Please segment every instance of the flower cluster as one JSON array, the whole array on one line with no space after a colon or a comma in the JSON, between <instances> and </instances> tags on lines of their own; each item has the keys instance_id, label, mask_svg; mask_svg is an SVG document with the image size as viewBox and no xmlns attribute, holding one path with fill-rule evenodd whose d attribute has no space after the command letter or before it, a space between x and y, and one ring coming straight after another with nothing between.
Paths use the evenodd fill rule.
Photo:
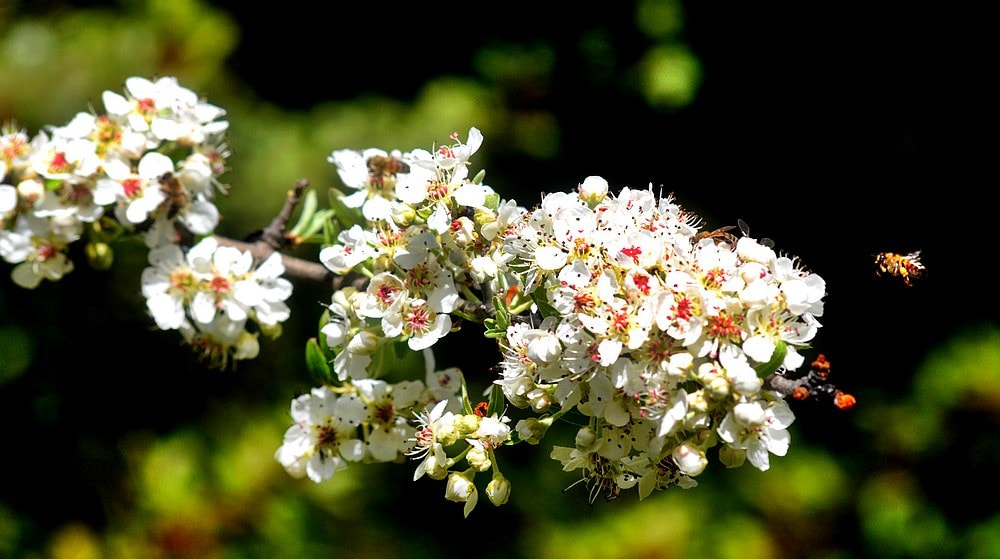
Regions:
<instances>
[{"instance_id":1,"label":"flower cluster","mask_svg":"<svg viewBox=\"0 0 1000 559\"><path fill-rule=\"evenodd\" d=\"M336 471L345 468L347 461L388 462L413 451L415 432L409 421L428 406L433 406L439 417L449 403L459 402L458 392L461 386L461 372L454 368L435 370L432 353L425 351L426 374L424 380L409 380L393 383L378 379L360 379L336 388L325 386L318 387L292 401L291 414L295 423L286 431L283 443L275 454L276 459L295 477L307 476L317 483L331 478Z\"/></svg>"},{"instance_id":2,"label":"flower cluster","mask_svg":"<svg viewBox=\"0 0 1000 559\"><path fill-rule=\"evenodd\" d=\"M284 301L292 294L292 284L282 276L284 269L280 253L274 253L255 268L251 253L227 246L219 246L215 238L207 237L185 252L177 245L166 245L152 249L148 257L150 265L142 273L142 291L147 300L147 305L158 327L164 330L180 330L186 341L200 351L214 364L224 367L230 359L238 360L256 357L259 350L257 334L247 330L247 322L254 321L261 331L274 337L280 333L280 323L289 318L290 312Z\"/></svg>"},{"instance_id":3,"label":"flower cluster","mask_svg":"<svg viewBox=\"0 0 1000 559\"><path fill-rule=\"evenodd\" d=\"M651 190L622 189L618 195L610 195L605 180L590 176L576 192L545 195L538 208L522 216L506 239L505 249L516 257L508 265L519 272L527 291L540 290L541 322L513 322L501 343L505 354L499 383L512 405L558 416L573 410L589 418L572 447L557 447L552 454L568 470L580 469L593 497L601 493L612 497L638 483L640 497L673 484L690 486L707 465L706 450L722 441L721 460L732 467L747 459L761 471L769 468L769 453L784 455L789 445L787 428L794 418L781 394L765 389L762 377L780 369L795 370L804 359L795 349L812 340L819 326L825 282L752 237L698 233L699 218L683 210L670 196L658 197Z\"/></svg>"},{"instance_id":4,"label":"flower cluster","mask_svg":"<svg viewBox=\"0 0 1000 559\"><path fill-rule=\"evenodd\" d=\"M330 271L339 274L357 273L369 278L362 290L351 286L333 293L320 334L332 367L328 381L343 393L362 393L363 386L386 373L377 366L377 356L403 343L407 349L426 352L457 325L452 316L483 322L491 294L509 288L517 279L501 271L511 256L502 251L504 230L525 210L501 199L479 176L469 177L468 160L480 147L483 137L477 128L470 129L466 143L452 135L453 144L405 153L375 149L334 151L330 157L346 187L354 191L339 198L345 209L356 212L356 221L340 214L343 228L334 243L320 251L319 259ZM487 493L497 505L506 500L509 484L496 466L492 450L510 440L509 418L492 409L473 408L467 397L453 394L463 386L460 373L449 376L452 394L414 406L406 455L423 458L414 475L449 480L445 496L466 503L467 514L476 504L475 473L493 470ZM316 451L293 450L287 438L277 458L294 474L302 456L316 456ZM451 468L464 458L469 469L453 472ZM293 426L292 439L302 441L301 429ZM445 449L454 445L463 447L448 457Z\"/></svg>"},{"instance_id":5,"label":"flower cluster","mask_svg":"<svg viewBox=\"0 0 1000 559\"><path fill-rule=\"evenodd\" d=\"M806 346L819 329L826 287L822 278L745 232L741 238L721 231L700 232L700 219L680 207L671 196L657 196L653 191L625 188L613 195L603 177L588 176L574 192L549 193L531 210L501 199L482 180L482 173L471 179L465 167L483 140L473 127L467 141L429 151L338 150L330 156L346 186L355 192L341 197L342 205L360 213L319 256L326 267L337 274L358 273L370 278L362 289L348 288L335 294L322 330L332 368L330 383L350 392L360 380L381 375L372 356L388 345L404 343L425 351L450 330L453 315L486 324L486 336L497 339L503 356L497 379L488 379L501 400L535 415L518 421L512 433L507 415L490 416L507 430L497 441L485 442L479 434L488 418L463 398L463 410L446 410L443 402L418 414L410 455L422 459L415 476L449 480L445 497L475 506L475 474L487 460L495 466L495 445L524 441L537 445L554 422L569 413L583 420L573 446L555 446L551 454L567 471L579 470L591 496L615 497L624 489L638 487L640 498L672 485L691 487L708 463L708 451L717 445L719 460L732 468L747 460L761 471L769 468L769 454L784 455L789 445L788 427L794 419L783 395L764 379L799 367L804 360L798 349ZM489 489L498 505L506 499L510 485L496 469ZM468 458L469 470L450 470L461 457ZM465 446L456 455L445 450L461 440ZM490 414L502 407L491 400Z\"/></svg>"},{"instance_id":6,"label":"flower cluster","mask_svg":"<svg viewBox=\"0 0 1000 559\"><path fill-rule=\"evenodd\" d=\"M110 254L107 244L121 230L142 236L149 248L178 243L182 234L205 235L214 231L220 215L213 202L228 152L223 140L228 126L223 109L204 102L169 76L154 81L134 76L126 81L124 95L105 90L103 97L106 114L80 113L64 126L50 127L29 140L25 132L7 124L0 133L0 257L16 265L11 274L16 284L35 289L43 279L57 280L74 268L67 254L68 245L87 237L89 255L94 264L107 266Z\"/></svg>"}]
</instances>

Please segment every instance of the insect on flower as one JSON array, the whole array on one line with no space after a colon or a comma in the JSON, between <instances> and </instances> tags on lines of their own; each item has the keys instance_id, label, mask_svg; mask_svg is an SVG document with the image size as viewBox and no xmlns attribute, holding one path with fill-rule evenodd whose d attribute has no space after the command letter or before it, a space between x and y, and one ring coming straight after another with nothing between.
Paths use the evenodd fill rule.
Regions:
<instances>
[{"instance_id":1,"label":"insect on flower","mask_svg":"<svg viewBox=\"0 0 1000 559\"><path fill-rule=\"evenodd\" d=\"M750 237L750 229L748 225L742 219L738 219L738 225L741 232L745 237ZM769 248L774 248L774 241L769 238L762 238L758 241L761 245Z\"/></svg>"},{"instance_id":2,"label":"insect on flower","mask_svg":"<svg viewBox=\"0 0 1000 559\"><path fill-rule=\"evenodd\" d=\"M166 213L168 219L173 219L181 209L183 209L188 203L188 195L187 191L176 175L168 171L160 178L161 188L166 197L164 204L167 208Z\"/></svg>"},{"instance_id":3,"label":"insect on flower","mask_svg":"<svg viewBox=\"0 0 1000 559\"><path fill-rule=\"evenodd\" d=\"M396 157L389 156L375 155L367 160L367 167L372 177L376 179L380 179L400 173L408 173L410 170L409 165Z\"/></svg>"},{"instance_id":4,"label":"insect on flower","mask_svg":"<svg viewBox=\"0 0 1000 559\"><path fill-rule=\"evenodd\" d=\"M706 238L714 239L717 245L720 241L724 241L735 247L737 240L734 234L727 232L735 228L735 226L724 226L711 231L701 231L695 235L694 240L696 242Z\"/></svg>"},{"instance_id":5,"label":"insect on flower","mask_svg":"<svg viewBox=\"0 0 1000 559\"><path fill-rule=\"evenodd\" d=\"M918 278L922 277L925 272L925 267L920 261L920 251L916 251L905 255L900 253L886 252L881 252L875 256L876 273L879 275L886 274L902 278L903 282L908 286L912 286L912 279Z\"/></svg>"}]
</instances>

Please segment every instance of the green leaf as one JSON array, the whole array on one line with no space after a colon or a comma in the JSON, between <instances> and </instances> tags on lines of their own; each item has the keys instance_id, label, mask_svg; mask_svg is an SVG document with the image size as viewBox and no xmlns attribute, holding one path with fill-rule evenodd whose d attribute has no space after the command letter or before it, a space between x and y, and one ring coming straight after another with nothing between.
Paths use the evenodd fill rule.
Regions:
<instances>
[{"instance_id":1,"label":"green leaf","mask_svg":"<svg viewBox=\"0 0 1000 559\"><path fill-rule=\"evenodd\" d=\"M327 384L332 382L332 371L323 350L318 343L316 338L311 338L307 341L305 354L307 368L310 375L314 380L322 384Z\"/></svg>"},{"instance_id":2,"label":"green leaf","mask_svg":"<svg viewBox=\"0 0 1000 559\"><path fill-rule=\"evenodd\" d=\"M303 232L311 222L317 207L317 197L314 189L306 191L298 221L289 233L297 237L301 237L307 235Z\"/></svg>"},{"instance_id":3,"label":"green leaf","mask_svg":"<svg viewBox=\"0 0 1000 559\"><path fill-rule=\"evenodd\" d=\"M765 377L775 372L782 364L787 354L787 347L784 341L779 340L772 355L771 360L766 363L757 364L753 367L759 377Z\"/></svg>"},{"instance_id":4,"label":"green leaf","mask_svg":"<svg viewBox=\"0 0 1000 559\"><path fill-rule=\"evenodd\" d=\"M478 185L482 184L486 174L486 170L482 169L474 177L471 182Z\"/></svg>"},{"instance_id":5,"label":"green leaf","mask_svg":"<svg viewBox=\"0 0 1000 559\"><path fill-rule=\"evenodd\" d=\"M537 307L543 317L558 316L561 314L557 310L548 303L544 287L540 287L531 293L531 298Z\"/></svg>"},{"instance_id":6,"label":"green leaf","mask_svg":"<svg viewBox=\"0 0 1000 559\"><path fill-rule=\"evenodd\" d=\"M328 219L322 222L323 232L323 246L329 246L335 244L341 230L339 223L333 219ZM332 210L330 210L330 216L335 216Z\"/></svg>"},{"instance_id":7,"label":"green leaf","mask_svg":"<svg viewBox=\"0 0 1000 559\"><path fill-rule=\"evenodd\" d=\"M343 194L337 189L330 187L330 204L335 216L343 227L349 228L355 225L364 225L364 219L359 210L347 207L342 201Z\"/></svg>"},{"instance_id":8,"label":"green leaf","mask_svg":"<svg viewBox=\"0 0 1000 559\"><path fill-rule=\"evenodd\" d=\"M461 382L461 391L463 408L465 415L470 415L474 414L474 410L469 399L466 382L463 375Z\"/></svg>"},{"instance_id":9,"label":"green leaf","mask_svg":"<svg viewBox=\"0 0 1000 559\"><path fill-rule=\"evenodd\" d=\"M502 331L506 331L510 324L510 314L506 306L501 298L497 296L494 296L492 302L495 312L496 319L495 322L498 329Z\"/></svg>"},{"instance_id":10,"label":"green leaf","mask_svg":"<svg viewBox=\"0 0 1000 559\"><path fill-rule=\"evenodd\" d=\"M307 238L315 234L319 231L324 228L325 224L330 223L331 219L335 214L333 210L326 209L316 212L313 216L311 220L303 229L299 234L300 237Z\"/></svg>"},{"instance_id":11,"label":"green leaf","mask_svg":"<svg viewBox=\"0 0 1000 559\"><path fill-rule=\"evenodd\" d=\"M493 384L488 401L487 416L491 416L495 413L498 417L503 412L503 408L505 404L505 398L502 389L499 385Z\"/></svg>"}]
</instances>

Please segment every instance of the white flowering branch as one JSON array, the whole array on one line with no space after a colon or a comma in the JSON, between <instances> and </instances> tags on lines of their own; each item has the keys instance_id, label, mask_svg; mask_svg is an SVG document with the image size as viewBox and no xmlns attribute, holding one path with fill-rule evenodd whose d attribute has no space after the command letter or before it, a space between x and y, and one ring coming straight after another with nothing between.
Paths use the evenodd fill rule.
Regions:
<instances>
[{"instance_id":1,"label":"white flowering branch","mask_svg":"<svg viewBox=\"0 0 1000 559\"><path fill-rule=\"evenodd\" d=\"M476 507L483 473L487 498L496 506L507 502L512 487L498 465L504 447L523 442L537 446L555 422L571 416L579 427L572 446L553 446L550 455L566 471L578 471L591 501L636 488L641 499L670 486L693 487L714 453L727 468L749 463L762 471L788 452L793 414L786 399L828 398L844 410L855 401L828 382L829 364L821 354L805 376L793 377L818 329L826 291L824 280L745 231L738 238L726 227L700 232L701 219L651 188L610 190L607 180L591 175L570 191L548 194L531 210L503 198L468 168L485 138L476 127L431 150L338 149L329 155L348 193L331 189L330 208L322 210L304 178L296 183L270 225L240 242L214 234L219 216L212 199L225 169L224 110L203 102L171 78L129 78L125 95L105 92L106 115L80 114L69 124L32 138L8 127L0 137L0 181L0 216L0 256L14 264L13 281L28 289L72 271L66 246L84 238L92 265L110 266L110 242L138 237L151 249L141 282L148 309L159 328L179 331L187 342L219 367L259 354L258 335L278 336L289 315L290 278L321 283L332 290L317 333L305 343L305 366L319 386L291 401L291 424L274 456L290 474L324 482L350 463L419 460L413 477L446 481L445 498L463 503L466 516ZM432 346L467 321L482 324L484 337L496 340L502 357L496 378L485 379L487 402L474 402L461 370L436 368ZM321 244L318 263L282 253L308 241ZM404 355L422 353L425 365L417 371ZM388 371L408 377L390 384ZM289 224L301 204L298 223Z\"/></svg>"}]
</instances>

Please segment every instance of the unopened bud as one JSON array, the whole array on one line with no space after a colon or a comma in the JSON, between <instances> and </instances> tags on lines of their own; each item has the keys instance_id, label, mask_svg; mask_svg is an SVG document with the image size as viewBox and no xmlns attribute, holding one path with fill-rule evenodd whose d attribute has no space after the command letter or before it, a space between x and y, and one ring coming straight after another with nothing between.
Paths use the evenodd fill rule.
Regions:
<instances>
[{"instance_id":1,"label":"unopened bud","mask_svg":"<svg viewBox=\"0 0 1000 559\"><path fill-rule=\"evenodd\" d=\"M87 258L90 265L96 270L106 270L111 267L114 258L113 251L110 246L105 243L97 242L89 242L85 247Z\"/></svg>"},{"instance_id":2,"label":"unopened bud","mask_svg":"<svg viewBox=\"0 0 1000 559\"><path fill-rule=\"evenodd\" d=\"M604 200L608 192L609 186L607 180L598 176L589 176L578 186L579 197L592 208Z\"/></svg>"},{"instance_id":3,"label":"unopened bud","mask_svg":"<svg viewBox=\"0 0 1000 559\"><path fill-rule=\"evenodd\" d=\"M540 420L536 418L529 418L521 420L517 423L515 427L519 437L530 444L535 445L539 443L541 439L545 434L548 428L552 423L552 418L548 417Z\"/></svg>"},{"instance_id":4,"label":"unopened bud","mask_svg":"<svg viewBox=\"0 0 1000 559\"><path fill-rule=\"evenodd\" d=\"M745 450L736 449L728 445L723 445L719 450L718 454L720 462L724 464L728 468L735 468L740 466L744 463L746 456Z\"/></svg>"},{"instance_id":5,"label":"unopened bud","mask_svg":"<svg viewBox=\"0 0 1000 559\"><path fill-rule=\"evenodd\" d=\"M235 347L234 359L238 360L251 359L255 358L259 353L259 343L256 334L245 331L239 336L236 342Z\"/></svg>"},{"instance_id":6,"label":"unopened bud","mask_svg":"<svg viewBox=\"0 0 1000 559\"><path fill-rule=\"evenodd\" d=\"M481 444L473 444L466 455L466 459L470 466L478 472L482 472L488 470L492 465L488 452L485 449Z\"/></svg>"},{"instance_id":7,"label":"unopened bud","mask_svg":"<svg viewBox=\"0 0 1000 559\"><path fill-rule=\"evenodd\" d=\"M496 506L504 505L508 500L511 490L511 483L501 473L494 473L492 480L488 484L486 488L486 493L491 502Z\"/></svg>"},{"instance_id":8,"label":"unopened bud","mask_svg":"<svg viewBox=\"0 0 1000 559\"><path fill-rule=\"evenodd\" d=\"M596 433L593 428L589 427L582 427L577 433L575 439L576 448L583 452L589 452L594 450L599 441Z\"/></svg>"},{"instance_id":9,"label":"unopened bud","mask_svg":"<svg viewBox=\"0 0 1000 559\"><path fill-rule=\"evenodd\" d=\"M390 208L390 214L393 221L400 227L409 227L414 221L417 215L416 211L413 208L406 204L400 203L393 203Z\"/></svg>"},{"instance_id":10,"label":"unopened bud","mask_svg":"<svg viewBox=\"0 0 1000 559\"><path fill-rule=\"evenodd\" d=\"M33 203L41 197L45 188L41 181L34 179L29 179L20 182L17 187L18 192L22 198L25 198Z\"/></svg>"},{"instance_id":11,"label":"unopened bud","mask_svg":"<svg viewBox=\"0 0 1000 559\"><path fill-rule=\"evenodd\" d=\"M677 465L680 471L689 476L696 476L703 472L708 463L708 461L701 449L688 443L684 443L676 448L672 454L672 458Z\"/></svg>"}]
</instances>

